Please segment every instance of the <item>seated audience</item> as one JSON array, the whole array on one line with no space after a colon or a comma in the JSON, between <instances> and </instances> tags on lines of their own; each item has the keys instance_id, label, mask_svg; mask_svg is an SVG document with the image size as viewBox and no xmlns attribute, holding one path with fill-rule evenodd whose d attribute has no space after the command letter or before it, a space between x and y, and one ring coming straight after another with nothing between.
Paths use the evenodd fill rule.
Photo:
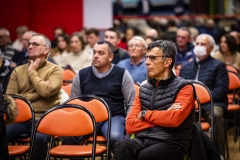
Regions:
<instances>
[{"instance_id":1,"label":"seated audience","mask_svg":"<svg viewBox=\"0 0 240 160\"><path fill-rule=\"evenodd\" d=\"M70 42L71 52L68 54L64 54L63 57L64 62L62 62L69 65L72 70L76 73L83 68L87 67L92 65L92 54L88 53L85 49L84 51L85 43L82 36L77 32L75 33L73 33L70 38Z\"/></svg>"},{"instance_id":2,"label":"seated audience","mask_svg":"<svg viewBox=\"0 0 240 160\"><path fill-rule=\"evenodd\" d=\"M129 72L132 77L134 82L139 83L141 84L147 77L147 67L145 63L144 55L146 54L146 43L144 39L142 37L138 36L134 36L133 38L129 40L128 45L130 58L120 61L117 65L120 67L125 68Z\"/></svg>"},{"instance_id":3,"label":"seated audience","mask_svg":"<svg viewBox=\"0 0 240 160\"><path fill-rule=\"evenodd\" d=\"M97 42L98 42L100 38L99 34L101 34L98 32L100 31L95 28L91 28L87 30L86 33L87 45L85 46L85 50L88 52L92 55L93 53L93 47L96 43Z\"/></svg>"},{"instance_id":4,"label":"seated audience","mask_svg":"<svg viewBox=\"0 0 240 160\"><path fill-rule=\"evenodd\" d=\"M200 34L196 39L196 45L194 49L194 54L195 52L196 57L193 61L189 62L182 66L180 73L180 77L193 80L197 80L203 83L208 87L211 92L213 100L214 106L214 114L213 135L213 140L219 151L224 158L225 152L225 139L224 114L227 108L228 104L227 94L228 90L228 75L225 64L211 57L210 53L213 49L215 44L213 37L207 34ZM201 106L202 108L202 113L203 117L210 121L210 112L211 110L210 103Z\"/></svg>"},{"instance_id":5,"label":"seated audience","mask_svg":"<svg viewBox=\"0 0 240 160\"><path fill-rule=\"evenodd\" d=\"M14 49L15 49L20 52L20 50L21 52L23 48L22 39L23 34L28 31L28 28L25 26L18 26L16 30L17 35L17 39L14 41L12 45Z\"/></svg>"},{"instance_id":6,"label":"seated audience","mask_svg":"<svg viewBox=\"0 0 240 160\"><path fill-rule=\"evenodd\" d=\"M104 99L108 105L110 109L112 115L111 119L112 125L111 124L110 146L110 150L112 147L119 139L124 139L125 129L125 118L128 113L131 109L131 106L135 96L135 92L134 83L128 71L113 64L110 62L113 60L114 52L114 48L112 44L106 41L100 41L95 44L93 50L93 65L80 70L76 75L74 79L72 84L71 97L78 96L82 94L86 94L95 95ZM85 137L63 137L63 144L78 144ZM107 137L108 122L97 123L97 131L105 137Z\"/></svg>"},{"instance_id":7,"label":"seated audience","mask_svg":"<svg viewBox=\"0 0 240 160\"><path fill-rule=\"evenodd\" d=\"M18 67L12 72L6 93L9 94L17 94L29 100L33 106L35 113L36 120L45 112L49 109L55 106L59 105L59 93L61 88L62 82L62 78L63 74L62 69L58 66L52 63L48 62L47 57L49 53L51 46L50 40L44 35L40 34L35 34L29 41L27 45L28 49L29 63L22 65ZM23 123L15 123L11 125L7 126L6 132L7 142L11 142L19 138L23 134L30 134L31 129L31 120ZM34 159L39 160L44 160L46 156L47 150L45 143L47 140L48 136L39 133L36 137L36 144L38 144L34 146Z\"/></svg>"},{"instance_id":8,"label":"seated audience","mask_svg":"<svg viewBox=\"0 0 240 160\"><path fill-rule=\"evenodd\" d=\"M193 52L194 47L192 43L191 42L191 33L189 29L185 27L182 27L177 30L176 39L177 50L176 61L176 66L181 65L189 61L192 61L195 57L194 53Z\"/></svg>"},{"instance_id":9,"label":"seated audience","mask_svg":"<svg viewBox=\"0 0 240 160\"><path fill-rule=\"evenodd\" d=\"M23 48L22 51L17 54L14 55L12 61L16 63L17 67L18 66L28 63L29 56L28 55L28 47L27 45L32 36L34 36L36 33L33 31L28 31L24 33L21 40L23 44Z\"/></svg>"},{"instance_id":10,"label":"seated audience","mask_svg":"<svg viewBox=\"0 0 240 160\"><path fill-rule=\"evenodd\" d=\"M67 65L65 60L63 60L64 54L69 55L67 54L71 52L71 50L69 44L69 39L67 35L65 34L61 34L56 37L57 45L56 47L52 49L50 53L50 57L55 63L63 68L65 68Z\"/></svg>"},{"instance_id":11,"label":"seated audience","mask_svg":"<svg viewBox=\"0 0 240 160\"><path fill-rule=\"evenodd\" d=\"M175 62L176 52L175 46L172 42L159 40L152 43L147 47L146 62L148 70L148 82L144 84L140 87L140 93L136 97L133 103L132 108L127 118L126 125L126 131L130 134L134 134L134 139L120 139L114 146L114 155L113 160L157 160L161 159L168 160L166 159L176 160L183 159L187 152L189 146L191 134L194 127L195 114L194 103L195 99L194 94L194 87L182 78L176 76L172 71Z\"/></svg>"},{"instance_id":12,"label":"seated audience","mask_svg":"<svg viewBox=\"0 0 240 160\"><path fill-rule=\"evenodd\" d=\"M213 55L213 57L227 64L231 64L239 70L240 70L240 54L237 49L238 49L238 46L234 37L228 34L226 34L221 37L219 47L220 50L215 52Z\"/></svg>"},{"instance_id":13,"label":"seated audience","mask_svg":"<svg viewBox=\"0 0 240 160\"><path fill-rule=\"evenodd\" d=\"M110 42L114 47L114 56L112 62L113 64L117 64L120 61L124 59L130 58L129 57L129 56L128 52L124 49L123 49L118 46L121 41L120 32L116 29L114 28L110 28L106 30L104 34L104 40Z\"/></svg>"}]
</instances>

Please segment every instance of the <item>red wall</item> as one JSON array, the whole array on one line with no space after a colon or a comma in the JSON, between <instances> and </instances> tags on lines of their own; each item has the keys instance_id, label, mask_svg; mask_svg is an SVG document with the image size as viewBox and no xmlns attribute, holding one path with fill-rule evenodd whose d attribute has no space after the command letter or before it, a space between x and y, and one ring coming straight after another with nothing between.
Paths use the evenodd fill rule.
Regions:
<instances>
[{"instance_id":1,"label":"red wall","mask_svg":"<svg viewBox=\"0 0 240 160\"><path fill-rule=\"evenodd\" d=\"M15 31L18 26L22 25L26 25L29 29L47 35L51 39L53 39L53 32L54 28L59 26L63 27L68 34L72 34L73 32L78 31L82 28L83 24L83 0L1 0L0 5L1 6L0 13L0 26L5 27L10 31L12 41L16 40L16 33Z\"/></svg>"}]
</instances>

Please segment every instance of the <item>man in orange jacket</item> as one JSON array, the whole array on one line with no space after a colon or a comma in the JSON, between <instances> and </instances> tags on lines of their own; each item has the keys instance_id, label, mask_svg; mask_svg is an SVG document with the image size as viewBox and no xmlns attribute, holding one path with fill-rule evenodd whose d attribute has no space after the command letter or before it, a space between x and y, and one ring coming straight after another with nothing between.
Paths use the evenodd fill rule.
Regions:
<instances>
[{"instance_id":1,"label":"man in orange jacket","mask_svg":"<svg viewBox=\"0 0 240 160\"><path fill-rule=\"evenodd\" d=\"M176 52L175 46L172 42L160 40L149 44L145 58L148 71L148 81L140 87L140 92L136 97L126 121L126 130L128 134L134 134L136 138L130 139L120 139L114 146L114 156L113 160L144 160L148 159L151 160L157 160L161 159L166 160L170 159L175 160L184 159L184 157L187 153L191 135L194 124L195 115L194 104L194 87L182 78L176 76L172 71L175 62Z\"/></svg>"}]
</instances>

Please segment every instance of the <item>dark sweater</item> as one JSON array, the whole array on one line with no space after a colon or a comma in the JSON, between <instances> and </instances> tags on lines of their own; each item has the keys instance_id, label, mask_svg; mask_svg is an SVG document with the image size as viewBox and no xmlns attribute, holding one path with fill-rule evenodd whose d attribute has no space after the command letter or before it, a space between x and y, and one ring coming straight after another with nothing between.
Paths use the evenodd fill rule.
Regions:
<instances>
[{"instance_id":1,"label":"dark sweater","mask_svg":"<svg viewBox=\"0 0 240 160\"><path fill-rule=\"evenodd\" d=\"M193 80L196 78L198 67L200 67L200 68L197 81L200 81L206 85L210 90L212 95L213 101L215 106L219 106L224 108L225 109L227 108L228 102L227 97L228 87L228 83L229 83L227 70L224 63L220 62L210 56L204 60L199 62L197 64L196 59L182 66L180 73L180 77ZM210 111L210 104L206 104L206 105L201 106L208 111L209 109Z\"/></svg>"}]
</instances>

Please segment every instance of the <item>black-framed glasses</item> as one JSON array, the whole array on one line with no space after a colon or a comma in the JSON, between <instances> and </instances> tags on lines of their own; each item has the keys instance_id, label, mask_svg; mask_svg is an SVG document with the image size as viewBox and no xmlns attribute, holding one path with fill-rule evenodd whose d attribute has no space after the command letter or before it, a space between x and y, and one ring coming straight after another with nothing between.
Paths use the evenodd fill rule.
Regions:
<instances>
[{"instance_id":1,"label":"black-framed glasses","mask_svg":"<svg viewBox=\"0 0 240 160\"><path fill-rule=\"evenodd\" d=\"M33 48L35 48L41 45L42 44L35 43L37 42L32 42L34 43L28 43L27 46L28 48L32 45Z\"/></svg>"},{"instance_id":2,"label":"black-framed glasses","mask_svg":"<svg viewBox=\"0 0 240 160\"><path fill-rule=\"evenodd\" d=\"M158 58L156 57L169 57L167 56L155 56L151 55L149 56L146 55L144 56L145 62L148 58L150 61L154 61Z\"/></svg>"}]
</instances>

